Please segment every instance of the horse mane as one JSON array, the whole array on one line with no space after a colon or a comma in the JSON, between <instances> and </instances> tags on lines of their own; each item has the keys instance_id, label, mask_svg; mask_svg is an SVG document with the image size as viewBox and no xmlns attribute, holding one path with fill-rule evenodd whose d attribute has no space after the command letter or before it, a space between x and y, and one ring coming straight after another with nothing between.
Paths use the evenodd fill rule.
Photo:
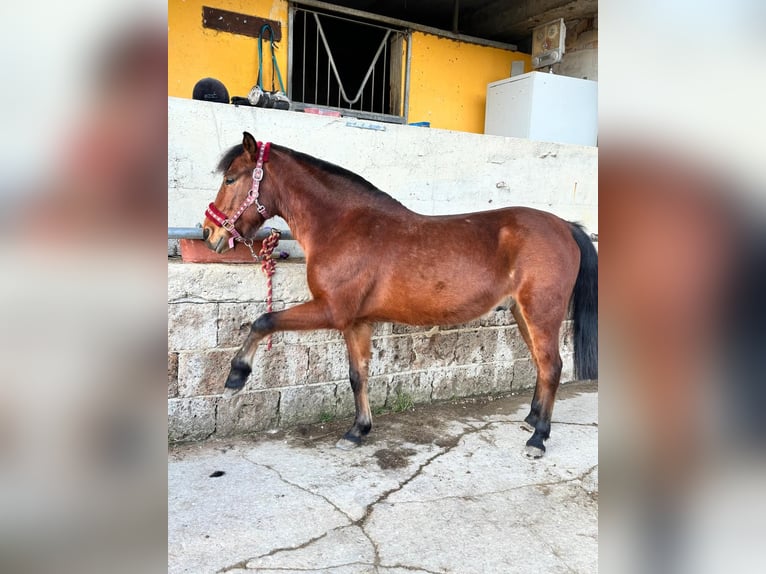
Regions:
<instances>
[{"instance_id":1,"label":"horse mane","mask_svg":"<svg viewBox=\"0 0 766 574\"><path fill-rule=\"evenodd\" d=\"M244 153L244 148L243 144L237 144L228 150L221 158L217 166L216 171L222 173L226 171L237 157Z\"/></svg>"},{"instance_id":2,"label":"horse mane","mask_svg":"<svg viewBox=\"0 0 766 574\"><path fill-rule=\"evenodd\" d=\"M367 193L377 198L390 200L398 204L400 203L388 194L378 188L370 182L361 176L343 167L304 153L272 143L272 148L286 153L303 162L318 168L330 174L339 176L358 186ZM223 154L215 171L223 173L228 169L236 158L244 152L244 146L238 143Z\"/></svg>"}]
</instances>

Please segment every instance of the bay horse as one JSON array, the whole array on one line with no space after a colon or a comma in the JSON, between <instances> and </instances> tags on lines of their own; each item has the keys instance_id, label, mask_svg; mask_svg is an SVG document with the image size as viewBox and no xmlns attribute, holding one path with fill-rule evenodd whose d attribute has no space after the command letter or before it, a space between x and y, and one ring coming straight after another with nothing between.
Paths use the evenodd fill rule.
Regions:
<instances>
[{"instance_id":1,"label":"bay horse","mask_svg":"<svg viewBox=\"0 0 766 574\"><path fill-rule=\"evenodd\" d=\"M208 206L202 231L207 246L220 254L229 249L235 240L248 243L265 220L274 215L282 216L306 255L306 274L312 300L282 311L261 314L253 323L244 343L233 358L223 393L230 396L243 388L251 372L258 342L276 331L335 329L341 331L348 349L350 382L354 395L356 412L353 424L337 444L341 448L354 448L371 431L372 419L367 395L372 325L380 321L426 326L461 324L481 316L509 297L513 299L512 312L538 372L530 411L522 425L531 433L524 452L531 458L542 457L551 427L551 415L562 368L558 333L572 303L575 372L578 379L597 379L597 253L582 227L549 213L521 206L459 215L427 216L413 212L363 178L343 168L285 147L258 142L246 131L241 142L223 155L217 168L224 176L215 201Z\"/></svg>"}]
</instances>

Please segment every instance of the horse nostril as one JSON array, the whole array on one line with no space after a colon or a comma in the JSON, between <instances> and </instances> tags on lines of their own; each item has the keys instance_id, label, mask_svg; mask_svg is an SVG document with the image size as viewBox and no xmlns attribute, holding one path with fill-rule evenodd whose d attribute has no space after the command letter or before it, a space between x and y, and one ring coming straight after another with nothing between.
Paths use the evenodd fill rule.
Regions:
<instances>
[{"instance_id":1,"label":"horse nostril","mask_svg":"<svg viewBox=\"0 0 766 574\"><path fill-rule=\"evenodd\" d=\"M203 239L206 240L207 240L211 232L210 228L205 227L203 230Z\"/></svg>"}]
</instances>

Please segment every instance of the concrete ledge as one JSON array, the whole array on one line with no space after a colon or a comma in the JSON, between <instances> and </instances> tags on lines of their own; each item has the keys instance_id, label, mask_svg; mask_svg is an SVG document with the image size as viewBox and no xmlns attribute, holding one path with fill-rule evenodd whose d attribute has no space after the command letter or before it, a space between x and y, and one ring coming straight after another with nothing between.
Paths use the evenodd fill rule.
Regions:
<instances>
[{"instance_id":1,"label":"concrete ledge","mask_svg":"<svg viewBox=\"0 0 766 574\"><path fill-rule=\"evenodd\" d=\"M339 333L332 331L276 334L270 352L263 346L258 350L256 367L241 394L228 400L220 396L231 358L248 332L252 321L265 311L266 281L257 265L191 264L168 260L168 437L171 442L200 440L214 436L229 436L353 415L353 397L348 380L347 350ZM500 309L467 324L432 329L388 324L375 325L370 373L370 400L373 411L390 408L405 397L417 404L462 397L515 392L534 386L535 371L527 349L509 310ZM305 282L305 265L300 262L279 263L274 280L274 308L285 308L311 298ZM567 322L562 330L563 382L572 378L572 352Z\"/></svg>"},{"instance_id":2,"label":"concrete ledge","mask_svg":"<svg viewBox=\"0 0 766 574\"><path fill-rule=\"evenodd\" d=\"M559 144L430 128L425 129L404 125L376 123L380 130L360 129L347 119L243 106L229 106L183 98L170 97L168 105L168 226L193 226L202 219L205 207L214 198L222 179L214 169L223 152L241 141L244 128L250 130L257 138L292 148L344 167L360 175L411 209L427 215L463 213L512 206L527 206L549 211L567 220L583 222L591 233L598 231L598 150L594 147ZM282 227L285 223L277 221L274 226ZM168 244L169 254L176 248ZM285 242L289 251L293 242Z\"/></svg>"}]
</instances>

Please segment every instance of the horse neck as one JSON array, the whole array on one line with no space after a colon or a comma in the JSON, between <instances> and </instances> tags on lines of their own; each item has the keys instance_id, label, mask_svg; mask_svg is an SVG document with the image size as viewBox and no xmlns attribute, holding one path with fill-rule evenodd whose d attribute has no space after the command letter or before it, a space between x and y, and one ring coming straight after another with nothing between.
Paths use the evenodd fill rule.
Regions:
<instances>
[{"instance_id":1,"label":"horse neck","mask_svg":"<svg viewBox=\"0 0 766 574\"><path fill-rule=\"evenodd\" d=\"M282 151L278 151L271 160L275 209L275 213L285 219L294 235L303 244L322 235L338 219L351 210L361 207L370 207L370 198L364 191L357 188L358 184L341 176L324 171L320 167L306 163Z\"/></svg>"}]
</instances>

